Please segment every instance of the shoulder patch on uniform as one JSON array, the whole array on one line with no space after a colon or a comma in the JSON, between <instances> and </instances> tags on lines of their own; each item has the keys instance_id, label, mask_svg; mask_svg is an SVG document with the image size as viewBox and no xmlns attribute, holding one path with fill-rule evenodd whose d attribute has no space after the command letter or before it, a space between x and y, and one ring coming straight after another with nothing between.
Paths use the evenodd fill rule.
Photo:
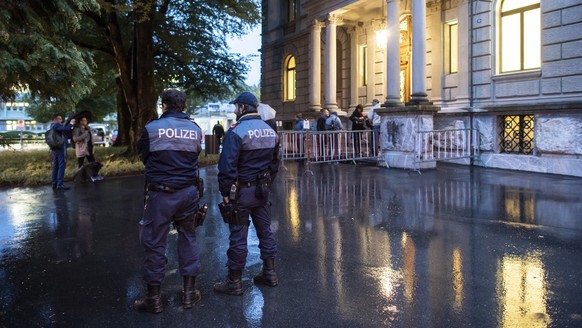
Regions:
<instances>
[{"instance_id":1,"label":"shoulder patch on uniform","mask_svg":"<svg viewBox=\"0 0 582 328\"><path fill-rule=\"evenodd\" d=\"M231 124L230 128L232 129L233 128L237 126L237 123L232 123L234 124Z\"/></svg>"}]
</instances>

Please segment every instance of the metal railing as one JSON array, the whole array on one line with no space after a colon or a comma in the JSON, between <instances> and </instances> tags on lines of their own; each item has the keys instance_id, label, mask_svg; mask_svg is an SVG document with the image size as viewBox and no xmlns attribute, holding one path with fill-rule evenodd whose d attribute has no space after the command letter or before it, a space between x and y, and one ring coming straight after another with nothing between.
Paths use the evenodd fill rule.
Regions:
<instances>
[{"instance_id":1,"label":"metal railing","mask_svg":"<svg viewBox=\"0 0 582 328\"><path fill-rule=\"evenodd\" d=\"M340 162L347 161L354 161L376 159L379 157L379 150L372 130L362 130L359 131L279 131L281 143L281 153L282 165L284 168L284 162L290 160L306 160L307 164Z\"/></svg>"},{"instance_id":2,"label":"metal railing","mask_svg":"<svg viewBox=\"0 0 582 328\"><path fill-rule=\"evenodd\" d=\"M453 129L449 130L422 131L417 132L416 157L416 162L424 162L450 160L468 158L475 158L479 156L479 135L477 129Z\"/></svg>"}]
</instances>

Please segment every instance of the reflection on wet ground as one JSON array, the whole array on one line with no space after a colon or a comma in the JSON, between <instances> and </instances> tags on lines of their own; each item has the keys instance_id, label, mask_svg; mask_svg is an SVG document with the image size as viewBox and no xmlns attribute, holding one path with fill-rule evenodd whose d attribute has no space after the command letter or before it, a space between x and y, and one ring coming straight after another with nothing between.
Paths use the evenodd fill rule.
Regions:
<instances>
[{"instance_id":1,"label":"reflection on wet ground","mask_svg":"<svg viewBox=\"0 0 582 328\"><path fill-rule=\"evenodd\" d=\"M210 208L205 225L197 230L205 271L196 281L203 294L203 301L189 312L180 308L181 279L177 271L176 234L172 233L168 250L169 264L163 291L166 309L159 317L136 313L130 308L133 301L142 294L141 271L142 251L137 238L137 226L143 202L143 177L107 179L96 184L77 185L72 191L55 193L49 187L0 190L0 327L25 326L60 327L148 326L269 327L311 326L324 327L567 327L582 326L582 215L582 179L547 175L449 165L419 175L400 170L348 165L323 165L312 167L314 176L306 175L302 164L289 164L279 175L273 189L273 226L279 245L277 264L281 284L276 288L255 287L251 277L261 269L256 237L249 239L249 258L243 278L248 288L243 297L230 297L212 294L212 283L224 276L228 229L219 217L216 206L219 201L215 167L202 169L207 188L204 200Z\"/></svg>"}]
</instances>

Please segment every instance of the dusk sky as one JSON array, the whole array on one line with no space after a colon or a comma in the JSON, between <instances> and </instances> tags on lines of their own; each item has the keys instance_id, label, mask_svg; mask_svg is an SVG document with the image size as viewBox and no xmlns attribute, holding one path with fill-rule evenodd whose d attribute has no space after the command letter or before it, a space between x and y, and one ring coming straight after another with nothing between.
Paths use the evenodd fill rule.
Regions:
<instances>
[{"instance_id":1,"label":"dusk sky","mask_svg":"<svg viewBox=\"0 0 582 328\"><path fill-rule=\"evenodd\" d=\"M258 85L260 81L260 54L259 50L261 46L261 38L260 34L261 26L259 24L248 34L241 39L237 38L233 38L229 39L228 43L232 52L239 53L243 55L257 55L252 58L250 63L251 67L245 81L249 85Z\"/></svg>"}]
</instances>

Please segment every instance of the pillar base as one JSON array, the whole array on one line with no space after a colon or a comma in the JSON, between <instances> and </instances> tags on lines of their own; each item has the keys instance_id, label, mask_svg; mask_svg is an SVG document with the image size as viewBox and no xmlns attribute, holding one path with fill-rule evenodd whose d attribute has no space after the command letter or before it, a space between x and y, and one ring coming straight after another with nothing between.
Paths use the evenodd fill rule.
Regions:
<instances>
[{"instance_id":1,"label":"pillar base","mask_svg":"<svg viewBox=\"0 0 582 328\"><path fill-rule=\"evenodd\" d=\"M383 151L383 161L391 168L409 169L413 170L428 169L432 169L436 168L436 162L416 162L416 155L414 152L392 151Z\"/></svg>"},{"instance_id":2,"label":"pillar base","mask_svg":"<svg viewBox=\"0 0 582 328\"><path fill-rule=\"evenodd\" d=\"M433 103L428 100L427 95L426 93L418 93L416 94L412 94L411 97L410 101L406 103L407 106L411 106L428 105L432 105Z\"/></svg>"},{"instance_id":3,"label":"pillar base","mask_svg":"<svg viewBox=\"0 0 582 328\"><path fill-rule=\"evenodd\" d=\"M309 108L309 110L318 112L322 110L322 106L320 105L310 105Z\"/></svg>"},{"instance_id":4,"label":"pillar base","mask_svg":"<svg viewBox=\"0 0 582 328\"><path fill-rule=\"evenodd\" d=\"M381 107L388 108L403 108L404 106L404 104L398 100L387 100L385 103L381 104Z\"/></svg>"},{"instance_id":5,"label":"pillar base","mask_svg":"<svg viewBox=\"0 0 582 328\"><path fill-rule=\"evenodd\" d=\"M325 104L324 107L325 108L329 110L330 112L330 113L334 111L338 110L339 106L338 108L337 104L333 103L334 104Z\"/></svg>"}]
</instances>

